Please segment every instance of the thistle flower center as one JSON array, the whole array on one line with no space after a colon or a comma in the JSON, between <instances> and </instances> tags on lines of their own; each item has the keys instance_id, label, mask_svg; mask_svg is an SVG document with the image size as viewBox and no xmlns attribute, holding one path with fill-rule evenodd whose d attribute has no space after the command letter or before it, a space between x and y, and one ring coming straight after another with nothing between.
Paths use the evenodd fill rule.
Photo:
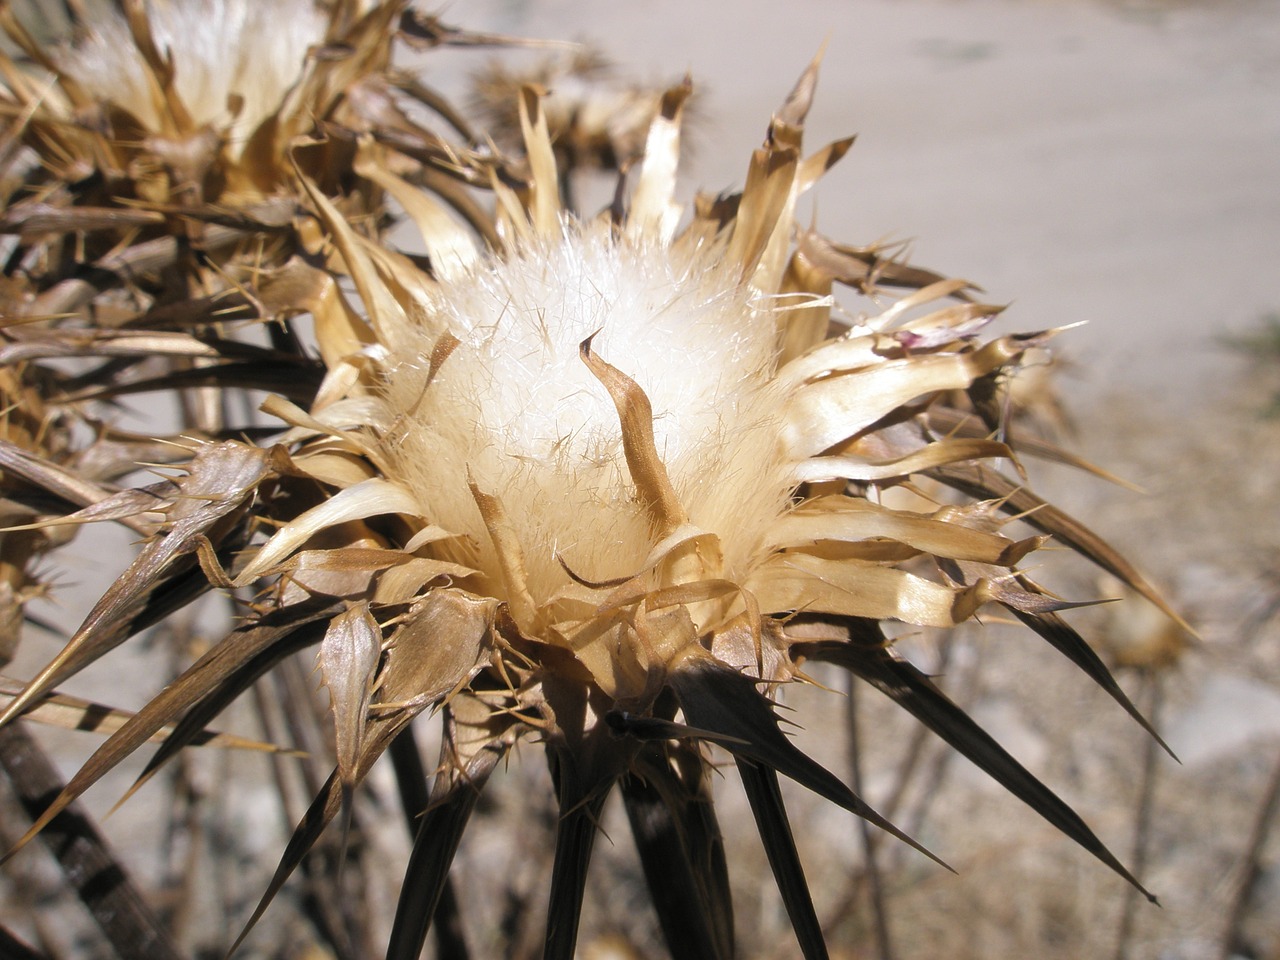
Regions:
<instances>
[{"instance_id":1,"label":"thistle flower center","mask_svg":"<svg viewBox=\"0 0 1280 960\"><path fill-rule=\"evenodd\" d=\"M412 421L394 452L406 477L441 514L434 521L486 541L466 480L502 500L520 535L535 596L547 596L566 581L556 552L584 576L599 580L631 573L652 544L652 533L627 470L618 415L606 390L581 361L578 344L595 334L592 350L637 382L651 401L656 448L693 523L719 533L745 524L748 536L776 516L786 492L777 450L777 425L770 403L774 357L774 316L732 272L709 256L615 239L606 225L569 225L558 239L528 243L503 260L486 262L466 276L443 283L422 324L391 345L389 405ZM461 341L428 386L425 366L435 344L445 332Z\"/></svg>"}]
</instances>

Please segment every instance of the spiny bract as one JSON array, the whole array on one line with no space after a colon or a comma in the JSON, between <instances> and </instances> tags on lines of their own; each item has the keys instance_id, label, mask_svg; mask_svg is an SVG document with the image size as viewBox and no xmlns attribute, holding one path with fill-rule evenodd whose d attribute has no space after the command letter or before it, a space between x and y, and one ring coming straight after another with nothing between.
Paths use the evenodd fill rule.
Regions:
<instances>
[{"instance_id":1,"label":"spiny bract","mask_svg":"<svg viewBox=\"0 0 1280 960\"><path fill-rule=\"evenodd\" d=\"M521 737L545 744L560 805L545 957L571 958L592 842L605 798L620 786L673 957L729 957L735 953L728 876L708 786L713 747L734 756L805 957L826 955L777 787L780 772L901 837L900 833L781 733L768 697L812 660L831 662L884 691L1120 874L1137 884L1080 819L886 643L880 621L949 628L996 603L1041 633L1134 712L1106 670L1019 565L1043 537L1007 538L1001 514L1019 514L1151 595L1150 587L1096 538L993 467L1016 456L997 436L1002 381L1049 333L978 339L998 308L973 302L968 284L902 266L873 248L846 248L796 224L796 202L850 146L843 140L805 157L800 139L816 81L815 62L774 117L738 195L699 199L688 216L673 200L685 84L666 91L626 204L586 221L561 208L557 164L537 91L522 90L518 108L528 160L523 172L476 153L457 157L471 183L488 182L496 207L486 247L432 194L400 177L403 158L371 135L353 140L353 168L400 204L422 231L427 268L388 247L365 225L356 226L304 166L296 174L306 256L351 281L365 309L355 309L337 284L308 301L324 369L312 393L270 398L263 409L289 426L271 447L232 439L192 444L184 476L140 502L130 490L107 502L121 515L165 515L140 555L50 666L3 713L6 722L132 632L171 587L263 588L247 619L108 740L31 832L169 722L181 721L148 768L154 771L260 674L303 647L316 644L334 718L336 768L298 829L254 921L380 756L427 710L444 714L444 747L405 882L388 956L417 956L460 838L489 773ZM875 316L833 326L834 283L872 290L878 283L920 288ZM890 509L877 494L896 485L938 498L933 510Z\"/></svg>"}]
</instances>

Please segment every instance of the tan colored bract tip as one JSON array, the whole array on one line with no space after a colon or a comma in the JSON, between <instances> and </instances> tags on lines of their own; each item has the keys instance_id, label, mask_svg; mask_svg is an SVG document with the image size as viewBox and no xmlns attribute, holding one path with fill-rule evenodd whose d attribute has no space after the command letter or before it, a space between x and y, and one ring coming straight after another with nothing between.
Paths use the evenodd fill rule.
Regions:
<instances>
[{"instance_id":1,"label":"tan colored bract tip","mask_svg":"<svg viewBox=\"0 0 1280 960\"><path fill-rule=\"evenodd\" d=\"M397 3L360 13L336 6L325 35L332 57L311 53L301 76L238 154L219 148L226 180L285 195L296 213L279 232L236 233L217 276L233 275L240 299L189 315L208 338L164 339L185 363L159 380L214 406L231 390L266 390L276 432L262 441L213 435L187 453L186 472L145 505L164 522L66 646L0 715L5 723L132 634L177 583L192 590L257 588L243 621L109 738L22 842L165 725L181 720L145 777L260 675L305 646L317 646L333 724L333 772L299 825L250 927L383 754L422 716L443 715L444 742L387 955L417 956L478 794L501 759L522 739L540 742L550 764L560 809L544 957L570 960L599 813L614 788L671 842L639 844L648 869L668 884L659 917L682 958L734 955L728 873L711 802L712 746L734 757L804 956L826 956L776 778L781 773L932 856L787 739L769 700L810 661L828 662L877 687L1130 883L1143 889L1082 820L913 666L895 655L882 622L950 629L993 607L1027 624L1138 716L1099 658L1059 614L1074 605L1041 589L1025 570L1047 538L1010 535L1011 514L1155 597L1153 589L1098 536L1029 492L1000 418L1005 376L1054 333L985 335L1001 307L974 302L972 284L904 265L892 249L839 245L797 222L798 203L851 146L845 139L806 155L803 126L817 87L817 57L772 118L747 163L743 191L682 208L675 196L687 82L662 95L618 208L594 220L569 213L546 98L530 84L514 95L524 162L412 140L404 130L308 128L306 141L276 135L318 105L359 114L361 84L388 79L364 69L386 53ZM154 90L154 114L180 133L197 115L132 23ZM850 329L837 322L837 286L916 290ZM410 257L387 244L378 210L388 195L421 231L425 257ZM226 344L223 323L245 314L279 321L270 349ZM315 352L300 346L291 320L303 311L315 319ZM925 509L888 506L882 493L908 488ZM69 152L100 148L47 121ZM491 188L492 213L466 195L463 184ZM250 265L250 239L270 266Z\"/></svg>"}]
</instances>

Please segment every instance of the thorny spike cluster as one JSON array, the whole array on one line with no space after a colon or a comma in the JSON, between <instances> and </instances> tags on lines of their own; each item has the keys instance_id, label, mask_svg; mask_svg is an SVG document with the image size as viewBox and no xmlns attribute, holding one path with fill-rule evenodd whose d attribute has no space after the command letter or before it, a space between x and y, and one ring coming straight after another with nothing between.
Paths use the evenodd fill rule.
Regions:
<instances>
[{"instance_id":1,"label":"thorny spike cluster","mask_svg":"<svg viewBox=\"0 0 1280 960\"><path fill-rule=\"evenodd\" d=\"M150 538L54 661L13 696L0 722L38 713L61 681L207 590L259 591L244 621L107 738L22 842L145 741L165 735L146 779L261 675L305 647L316 646L335 729L334 771L299 826L252 924L382 754L422 716L443 715L444 747L409 866L387 956L416 957L447 881L450 861L488 775L521 738L543 744L561 806L544 956L571 958L597 817L613 788L620 787L673 957L726 958L735 954L726 864L710 799L710 759L720 749L734 758L805 957L826 956L777 786L779 772L915 845L782 734L768 697L812 661L830 662L883 691L1132 884L1134 880L1082 821L884 641L882 621L950 628L988 604L1006 609L1064 653L1138 717L1105 668L1018 564L1046 538L1008 538L1003 517L1018 515L1154 598L1152 589L1099 539L996 468L1017 454L997 437L1003 379L1050 333L979 338L999 309L973 301L970 287L798 227L795 204L847 150L851 140L801 152L818 64L805 71L749 160L744 190L681 209L673 200L686 81L663 94L626 202L590 221L562 209L558 163L538 90L523 88L517 102L525 161L489 156L459 121L453 146L409 120L397 97L442 106L388 65L396 30L427 44L483 40L404 13L400 3L310 5L267 17L234 0L187 4L202 17L266 17L243 40L287 45L298 73L268 78L272 91L191 83L201 53L183 50L180 27L131 3L78 51L46 52L5 13L5 24L38 71L3 61L6 269L2 442L5 494L38 533L5 533L4 601L19 611L32 564L71 523L115 520ZM102 425L78 447L66 425L104 398L144 390L183 392L185 441L162 447ZM833 323L833 286L916 288L882 312L845 329ZM415 261L382 242L380 210L389 197L418 225L428 255ZM281 383L263 408L276 426L232 429L229 395ZM138 458L179 465L179 479L135 490L113 486ZM869 493L902 486L940 499L931 511L890 509ZM234 321L268 320L269 348L236 335ZM319 360L311 359L292 323L301 314L314 319ZM45 363L60 356L90 358L90 372L74 378ZM102 76L129 77L120 100L94 93ZM491 211L467 190L489 189Z\"/></svg>"}]
</instances>

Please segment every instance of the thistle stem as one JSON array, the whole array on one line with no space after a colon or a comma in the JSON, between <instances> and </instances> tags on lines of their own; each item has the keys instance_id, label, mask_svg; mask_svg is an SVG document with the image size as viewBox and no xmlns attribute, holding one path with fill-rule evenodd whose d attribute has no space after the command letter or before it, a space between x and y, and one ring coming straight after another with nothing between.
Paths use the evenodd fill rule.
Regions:
<instances>
[{"instance_id":1,"label":"thistle stem","mask_svg":"<svg viewBox=\"0 0 1280 960\"><path fill-rule=\"evenodd\" d=\"M592 796L578 798L575 792L564 791L561 798L561 814L557 834L543 960L573 960L589 864L599 824L599 816L609 792L605 789Z\"/></svg>"},{"instance_id":2,"label":"thistle stem","mask_svg":"<svg viewBox=\"0 0 1280 960\"><path fill-rule=\"evenodd\" d=\"M1271 825L1280 806L1280 762L1273 770L1262 799L1244 854L1244 869L1224 927L1219 953L1220 960L1226 960L1240 951L1241 929L1251 903L1256 885L1262 874L1260 854L1268 839Z\"/></svg>"},{"instance_id":3,"label":"thistle stem","mask_svg":"<svg viewBox=\"0 0 1280 960\"><path fill-rule=\"evenodd\" d=\"M430 796L427 786L427 776L412 725L409 725L392 743L389 750L407 826L411 836L416 834L429 806ZM430 922L435 934L437 960L468 960L469 956L456 893L450 877L446 874L442 882L438 901Z\"/></svg>"},{"instance_id":4,"label":"thistle stem","mask_svg":"<svg viewBox=\"0 0 1280 960\"><path fill-rule=\"evenodd\" d=\"M77 804L71 804L45 827L40 836L57 859L68 881L120 957L145 956L154 960L181 960L183 954L146 902L88 817L79 810ZM4 768L23 807L32 819L40 815L51 799L61 793L65 785L35 740L17 722L0 729L0 765Z\"/></svg>"},{"instance_id":5,"label":"thistle stem","mask_svg":"<svg viewBox=\"0 0 1280 960\"><path fill-rule=\"evenodd\" d=\"M870 823L865 819L858 816L857 821L864 851L868 898L871 907L877 954L880 960L893 960L894 954L890 932L882 879L877 854L877 849ZM847 678L849 743L851 788L855 794L862 797L863 791L858 713L858 679L850 673Z\"/></svg>"},{"instance_id":6,"label":"thistle stem","mask_svg":"<svg viewBox=\"0 0 1280 960\"><path fill-rule=\"evenodd\" d=\"M1151 815L1154 803L1159 745L1157 739L1144 734L1143 763L1136 818L1133 846L1130 858L1131 872L1140 878L1145 871L1150 839ZM1136 911L1138 903L1138 891L1130 885L1126 891L1117 937L1115 960L1126 960L1136 921ZM1163 699L1163 686L1160 676L1150 671L1144 676L1145 700L1141 709L1152 725L1158 728L1160 723L1159 715Z\"/></svg>"}]
</instances>

